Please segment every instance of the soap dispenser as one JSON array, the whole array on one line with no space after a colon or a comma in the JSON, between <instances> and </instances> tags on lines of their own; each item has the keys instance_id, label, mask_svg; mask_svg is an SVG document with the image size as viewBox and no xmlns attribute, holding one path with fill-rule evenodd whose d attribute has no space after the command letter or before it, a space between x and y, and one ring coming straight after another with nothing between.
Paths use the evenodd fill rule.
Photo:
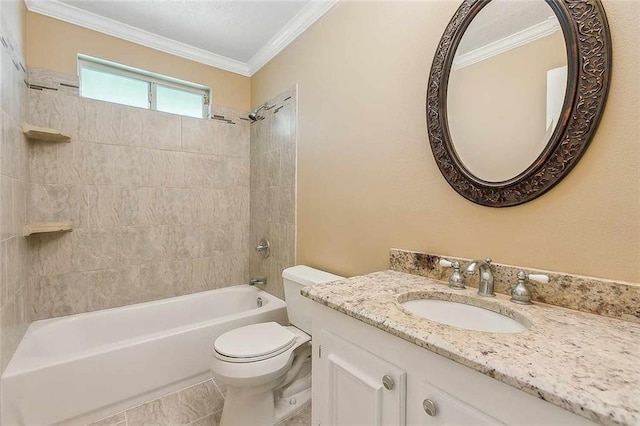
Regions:
<instances>
[{"instance_id":1,"label":"soap dispenser","mask_svg":"<svg viewBox=\"0 0 640 426\"><path fill-rule=\"evenodd\" d=\"M515 303L526 305L532 304L531 299L531 293L526 285L525 281L526 279L544 284L549 283L549 276L542 274L525 274L524 271L520 270L517 275L517 281L516 285L512 288L511 295L511 301Z\"/></svg>"},{"instance_id":2,"label":"soap dispenser","mask_svg":"<svg viewBox=\"0 0 640 426\"><path fill-rule=\"evenodd\" d=\"M458 290L465 289L464 282L464 277L460 271L460 266L459 262L455 261L450 261L442 258L439 262L440 266L453 268L453 271L449 279L449 287Z\"/></svg>"}]
</instances>

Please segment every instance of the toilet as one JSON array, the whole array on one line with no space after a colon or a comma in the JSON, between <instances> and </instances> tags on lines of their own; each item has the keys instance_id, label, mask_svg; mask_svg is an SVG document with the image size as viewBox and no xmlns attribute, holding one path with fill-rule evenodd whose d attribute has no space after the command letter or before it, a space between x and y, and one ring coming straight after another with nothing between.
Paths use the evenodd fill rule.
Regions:
<instances>
[{"instance_id":1,"label":"toilet","mask_svg":"<svg viewBox=\"0 0 640 426\"><path fill-rule=\"evenodd\" d=\"M311 327L310 306L312 302L300 295L300 290L305 286L319 284L344 279L339 276L302 265L286 268L282 273L285 297L290 325L284 326L274 322L259 323L237 328L220 335L214 342L211 370L217 382L226 385L226 396L220 426L271 426L288 416L306 403L311 398Z\"/></svg>"}]
</instances>

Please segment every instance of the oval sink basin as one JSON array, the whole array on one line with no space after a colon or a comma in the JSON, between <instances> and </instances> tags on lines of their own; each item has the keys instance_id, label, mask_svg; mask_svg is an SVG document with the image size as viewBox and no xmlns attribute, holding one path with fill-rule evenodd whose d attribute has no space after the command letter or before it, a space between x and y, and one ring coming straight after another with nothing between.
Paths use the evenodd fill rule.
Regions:
<instances>
[{"instance_id":1,"label":"oval sink basin","mask_svg":"<svg viewBox=\"0 0 640 426\"><path fill-rule=\"evenodd\" d=\"M403 308L415 314L430 320L444 324L465 329L479 331L499 333L518 333L526 330L527 327L515 320L507 316L479 307L463 303L434 299L419 299L405 301L400 303Z\"/></svg>"}]
</instances>

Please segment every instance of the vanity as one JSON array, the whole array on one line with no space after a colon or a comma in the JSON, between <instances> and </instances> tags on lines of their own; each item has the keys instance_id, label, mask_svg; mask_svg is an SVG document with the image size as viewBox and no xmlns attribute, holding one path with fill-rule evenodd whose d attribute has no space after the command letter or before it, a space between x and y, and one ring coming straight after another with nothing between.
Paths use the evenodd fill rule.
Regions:
<instances>
[{"instance_id":1,"label":"vanity","mask_svg":"<svg viewBox=\"0 0 640 426\"><path fill-rule=\"evenodd\" d=\"M450 289L446 282L396 271L383 271L326 284L304 288L302 294L313 301L310 305L313 317L313 425L494 425L498 424L533 425L640 424L640 324L542 304L521 305L510 302L508 296L499 294L491 298L477 296L477 288ZM446 325L411 311L402 302L436 299L486 309L523 325L520 331L487 332Z\"/></svg>"}]
</instances>

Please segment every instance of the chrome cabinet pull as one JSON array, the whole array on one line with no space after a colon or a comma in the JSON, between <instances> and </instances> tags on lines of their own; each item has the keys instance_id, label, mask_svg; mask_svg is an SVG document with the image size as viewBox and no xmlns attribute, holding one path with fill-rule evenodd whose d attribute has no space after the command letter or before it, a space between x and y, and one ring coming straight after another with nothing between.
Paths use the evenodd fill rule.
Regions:
<instances>
[{"instance_id":1,"label":"chrome cabinet pull","mask_svg":"<svg viewBox=\"0 0 640 426\"><path fill-rule=\"evenodd\" d=\"M424 401L423 399L423 408L424 410L428 415L433 417L437 415L437 409L436 405L433 401L429 399L425 399Z\"/></svg>"},{"instance_id":2,"label":"chrome cabinet pull","mask_svg":"<svg viewBox=\"0 0 640 426\"><path fill-rule=\"evenodd\" d=\"M394 380L388 375L384 375L382 379L383 386L388 390L392 390L394 386Z\"/></svg>"}]
</instances>

